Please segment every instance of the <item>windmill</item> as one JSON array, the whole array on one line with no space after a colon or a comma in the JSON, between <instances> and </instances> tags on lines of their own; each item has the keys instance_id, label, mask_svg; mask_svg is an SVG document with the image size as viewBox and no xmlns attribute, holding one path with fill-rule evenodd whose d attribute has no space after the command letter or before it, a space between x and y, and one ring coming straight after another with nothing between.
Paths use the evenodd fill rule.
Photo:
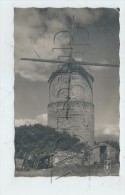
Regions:
<instances>
[{"instance_id":1,"label":"windmill","mask_svg":"<svg viewBox=\"0 0 125 195\"><path fill-rule=\"evenodd\" d=\"M87 84L87 89L91 91L91 92L86 92L92 96L92 88L93 77L82 67L84 66L88 66L111 67L118 68L119 66L120 65L94 63L82 61L78 61L73 58L73 54L78 53L84 55L84 52L74 51L74 45L85 45L89 47L90 47L90 43L74 43L74 35L76 31L80 29L81 30L85 31L88 39L89 39L89 33L85 27L78 26L76 25L74 19L74 15L73 17L72 26L71 31L65 30L57 32L54 37L54 42L56 45L56 40L57 36L61 33L64 33L69 34L69 42L67 47L57 48L59 47L53 48L52 47L52 52L56 50L60 50L69 51L69 55L60 55L57 60L55 60L41 59L37 53L35 52L37 55L39 59L31 58L21 58L21 60L31 61L35 62L52 63L60 64L57 71L53 73L51 77L49 79L49 87L51 91L50 94L52 94L52 98L54 98L54 101L50 99L49 113L51 113L50 126L51 126L58 129L58 130L62 129L65 130L69 129L70 132L72 128L74 127L70 124L73 123L78 125L74 126L75 130L75 132L77 128L77 133L78 135L83 137L86 141L88 141L90 145L93 145L94 139L94 116L93 101L91 96L91 98L90 102L87 100L83 99L79 101L79 97L75 97L75 99L72 95L73 87L76 87L77 89L74 96L78 96L79 91L83 91L83 95L85 93L84 90L84 86L82 90L82 85ZM78 84L73 85L73 77L76 79L74 79ZM87 109L88 103L90 104L89 109L89 115L87 115L88 111ZM60 85L59 80L61 80L61 79L62 74L64 78L63 80L62 80ZM84 106L81 111L81 101ZM78 113L73 111L78 108ZM61 58L67 58L67 60L61 60ZM55 92L55 88L59 88L57 92ZM55 78L58 79L58 85L56 80L54 81ZM56 98L54 93L58 93ZM83 123L85 123L83 129L82 127ZM84 80L85 78L86 82L85 84ZM52 86L51 88L53 82L54 88ZM64 85L62 89L62 87L63 83ZM87 95L86 99L89 97ZM55 116L54 115L55 111L56 112ZM53 115L55 118L53 120ZM78 119L76 123L76 118ZM81 95L80 93L80 97L81 99ZM85 112L82 111L85 110ZM78 124L81 123L81 125ZM80 79L83 78L82 80Z\"/></svg>"}]
</instances>

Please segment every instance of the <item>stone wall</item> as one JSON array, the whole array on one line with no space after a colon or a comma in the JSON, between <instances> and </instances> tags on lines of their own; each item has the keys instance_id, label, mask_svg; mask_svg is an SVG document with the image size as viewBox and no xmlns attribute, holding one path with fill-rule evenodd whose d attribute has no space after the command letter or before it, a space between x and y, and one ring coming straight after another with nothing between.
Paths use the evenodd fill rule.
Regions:
<instances>
[{"instance_id":1,"label":"stone wall","mask_svg":"<svg viewBox=\"0 0 125 195\"><path fill-rule=\"evenodd\" d=\"M93 148L91 155L91 164L95 164L93 163L99 164L100 162L100 148L98 147L94 149Z\"/></svg>"},{"instance_id":2,"label":"stone wall","mask_svg":"<svg viewBox=\"0 0 125 195\"><path fill-rule=\"evenodd\" d=\"M93 101L92 82L90 78L86 79L82 75L75 72L70 73L70 86L69 83L69 74L68 72L66 73L62 73L58 74L50 84L49 89L49 95L48 116L48 125L58 130L59 131L67 131L69 134L74 135L78 135L82 142L83 140L88 141L89 145L93 145L94 143L94 108ZM68 95L69 95L69 99L67 100Z\"/></svg>"},{"instance_id":3,"label":"stone wall","mask_svg":"<svg viewBox=\"0 0 125 195\"><path fill-rule=\"evenodd\" d=\"M70 96L71 100L84 100L84 102L92 103L93 101L92 83L91 79L88 78L88 82L89 81L88 83L84 77L83 79L83 76L75 72L70 75L71 76L69 96ZM69 85L68 87L69 81L69 74L67 73L60 73L60 74L56 76L52 82L50 83L49 90L49 101L50 103L55 102L66 101L68 93L68 91Z\"/></svg>"},{"instance_id":4,"label":"stone wall","mask_svg":"<svg viewBox=\"0 0 125 195\"><path fill-rule=\"evenodd\" d=\"M53 159L53 166L57 166L62 167L69 165L82 165L83 158L82 154L78 154L73 152L63 151L57 151Z\"/></svg>"}]
</instances>

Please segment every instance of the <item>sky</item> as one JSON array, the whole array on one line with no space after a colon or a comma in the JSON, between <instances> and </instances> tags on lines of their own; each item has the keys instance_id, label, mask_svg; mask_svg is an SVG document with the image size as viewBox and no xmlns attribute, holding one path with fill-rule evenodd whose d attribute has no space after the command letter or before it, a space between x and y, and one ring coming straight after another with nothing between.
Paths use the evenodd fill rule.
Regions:
<instances>
[{"instance_id":1,"label":"sky","mask_svg":"<svg viewBox=\"0 0 125 195\"><path fill-rule=\"evenodd\" d=\"M84 57L80 54L73 54L75 59L95 63L119 64L119 13L114 9L100 8L96 9L82 8L84 9L58 8L47 8L43 9L35 8L15 8L14 17L14 34L15 46L14 50L15 68L15 125L18 126L31 123L31 124L38 123L47 124L47 106L49 102L49 90L48 80L51 74L56 70L58 65L46 63L39 63L27 61L22 61L19 59L23 57L34 58L38 58L38 54L42 59L57 59L59 55L68 55L67 51L61 50L52 51L52 47L65 47L68 45L69 35L65 33L59 35L56 40L56 44L54 44L53 37L58 31L71 30L73 14L77 26L85 27L89 33L89 41L88 38L88 34L83 30L77 30L74 37L74 43L89 43L91 46L74 46L74 50L84 52ZM114 139L118 139L119 133L119 68L103 67L96 67L92 66L90 67L85 67L87 71L92 74L94 78L93 89L94 96L93 98L95 113L95 136L100 139L106 137L110 137Z\"/></svg>"}]
</instances>

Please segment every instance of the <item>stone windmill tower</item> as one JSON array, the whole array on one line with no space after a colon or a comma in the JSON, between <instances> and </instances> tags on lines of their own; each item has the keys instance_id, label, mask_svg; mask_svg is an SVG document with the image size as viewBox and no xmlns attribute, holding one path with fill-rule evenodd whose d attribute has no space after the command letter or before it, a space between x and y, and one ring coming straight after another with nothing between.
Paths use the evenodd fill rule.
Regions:
<instances>
[{"instance_id":1,"label":"stone windmill tower","mask_svg":"<svg viewBox=\"0 0 125 195\"><path fill-rule=\"evenodd\" d=\"M71 31L60 31L55 34L54 39L55 43L56 36L60 33L69 33L70 37L70 41L67 48L52 48L52 52L54 49L69 50L70 52L69 56L58 56L61 57L67 57L67 60L51 60L47 59L21 58L21 60L25 60L37 62L52 63L56 63L61 64L55 72L53 72L49 79L49 94L48 117L48 125L54 128L59 131L66 131L72 135L77 135L81 141L88 142L89 146L93 146L94 142L94 116L93 93L93 79L92 75L87 72L82 66L94 66L115 67L119 67L119 65L105 64L95 63L93 62L77 61L72 58L72 53L82 53L80 52L73 52L73 45L90 45L88 44L74 44L74 33L79 29L86 31L89 40L89 34L87 30L83 27L76 26L74 20L74 16Z\"/></svg>"},{"instance_id":2,"label":"stone windmill tower","mask_svg":"<svg viewBox=\"0 0 125 195\"><path fill-rule=\"evenodd\" d=\"M82 141L86 141L89 145L93 146L94 142L94 116L93 93L93 78L85 69L80 66L76 64L71 65L68 61L60 67L54 72L52 74L50 78L49 79L49 94L48 117L48 125L58 130L59 131L66 131L71 135L77 135L80 139Z\"/></svg>"}]
</instances>

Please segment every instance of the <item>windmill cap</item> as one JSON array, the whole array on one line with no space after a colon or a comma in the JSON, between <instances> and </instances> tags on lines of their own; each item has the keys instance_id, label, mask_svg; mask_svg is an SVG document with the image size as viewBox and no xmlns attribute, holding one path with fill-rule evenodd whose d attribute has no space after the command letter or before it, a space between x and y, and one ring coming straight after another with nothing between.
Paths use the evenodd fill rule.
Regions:
<instances>
[{"instance_id":1,"label":"windmill cap","mask_svg":"<svg viewBox=\"0 0 125 195\"><path fill-rule=\"evenodd\" d=\"M69 72L73 73L74 72L79 73L84 78L88 80L89 79L91 79L93 83L94 79L93 76L89 73L80 65L74 64L74 63L72 64L68 59L67 62L58 66L58 69L54 72L53 72L48 81L50 84L55 78L55 77L61 74L63 74ZM73 58L72 60L74 61Z\"/></svg>"}]
</instances>

